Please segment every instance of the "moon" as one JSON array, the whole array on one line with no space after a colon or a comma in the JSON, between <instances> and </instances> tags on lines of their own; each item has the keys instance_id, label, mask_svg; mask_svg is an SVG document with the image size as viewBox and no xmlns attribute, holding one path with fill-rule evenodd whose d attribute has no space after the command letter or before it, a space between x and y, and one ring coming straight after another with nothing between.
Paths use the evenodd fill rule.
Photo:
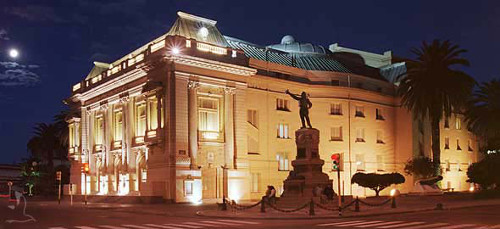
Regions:
<instances>
[{"instance_id":1,"label":"moon","mask_svg":"<svg viewBox=\"0 0 500 229\"><path fill-rule=\"evenodd\" d=\"M12 58L17 58L19 55L19 51L16 49L10 49L9 52L9 56Z\"/></svg>"}]
</instances>

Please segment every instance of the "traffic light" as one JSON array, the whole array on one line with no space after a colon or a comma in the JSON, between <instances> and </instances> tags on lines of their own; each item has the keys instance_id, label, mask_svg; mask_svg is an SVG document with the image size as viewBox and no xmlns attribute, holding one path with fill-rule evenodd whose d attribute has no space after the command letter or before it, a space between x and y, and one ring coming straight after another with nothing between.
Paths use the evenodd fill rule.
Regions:
<instances>
[{"instance_id":1,"label":"traffic light","mask_svg":"<svg viewBox=\"0 0 500 229\"><path fill-rule=\"evenodd\" d=\"M340 169L340 154L338 153L336 154L332 154L331 158L332 160L332 169L337 171L338 170Z\"/></svg>"},{"instance_id":2,"label":"traffic light","mask_svg":"<svg viewBox=\"0 0 500 229\"><path fill-rule=\"evenodd\" d=\"M87 163L83 163L82 166L82 171L83 173L87 173L88 174L90 170L89 168L89 164Z\"/></svg>"}]
</instances>

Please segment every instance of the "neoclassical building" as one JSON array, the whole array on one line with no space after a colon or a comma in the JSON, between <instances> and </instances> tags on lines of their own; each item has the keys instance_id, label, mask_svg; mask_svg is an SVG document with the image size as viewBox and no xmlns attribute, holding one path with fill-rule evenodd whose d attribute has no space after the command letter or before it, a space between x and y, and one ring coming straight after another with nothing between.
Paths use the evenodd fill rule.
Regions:
<instances>
[{"instance_id":1,"label":"neoclassical building","mask_svg":"<svg viewBox=\"0 0 500 229\"><path fill-rule=\"evenodd\" d=\"M341 176L342 192L347 195L374 195L371 191L351 184L350 177L358 171L384 173L397 171L403 173L404 163L416 155L430 155L430 129L426 122L415 120L408 111L400 106L400 100L395 94L395 77L406 70L404 63L393 63L391 51L381 55L343 47L335 43L326 48L308 43L301 43L288 35L276 44L262 46L221 34L213 20L179 12L177 20L166 34L144 45L112 63L96 62L86 78L73 86L69 102L80 111L80 116L69 120L70 138L69 156L72 162L71 182L77 184L78 192L93 195L160 197L176 202L194 202L226 196L232 199L259 199L267 185L274 185L281 194L284 180L292 168L290 163L296 156L294 132L301 127L297 102L285 93L286 88L293 93L307 92L313 105L310 111L312 125L320 131L320 156L325 162L323 169L335 182L336 174L332 171L331 154L341 153ZM445 186L459 190L469 189L465 173L467 165L477 160L477 146L475 137L465 128L458 113L442 123L442 161L445 168ZM409 192L414 180L407 175L407 183L398 187L404 192ZM90 172L86 179L81 170L82 163L89 163ZM338 188L334 181L336 193Z\"/></svg>"}]
</instances>

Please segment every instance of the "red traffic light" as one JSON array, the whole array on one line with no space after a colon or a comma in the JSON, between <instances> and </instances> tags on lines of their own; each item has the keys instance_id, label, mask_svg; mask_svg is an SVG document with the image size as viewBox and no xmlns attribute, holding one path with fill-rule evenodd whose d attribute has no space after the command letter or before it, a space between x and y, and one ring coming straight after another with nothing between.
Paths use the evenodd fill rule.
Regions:
<instances>
[{"instance_id":1,"label":"red traffic light","mask_svg":"<svg viewBox=\"0 0 500 229\"><path fill-rule=\"evenodd\" d=\"M332 161L337 161L337 163L340 159L340 154L336 153L338 154L332 154L331 157Z\"/></svg>"},{"instance_id":2,"label":"red traffic light","mask_svg":"<svg viewBox=\"0 0 500 229\"><path fill-rule=\"evenodd\" d=\"M88 173L90 171L89 166L89 164L87 163L83 163L82 166L82 170L84 173Z\"/></svg>"}]
</instances>

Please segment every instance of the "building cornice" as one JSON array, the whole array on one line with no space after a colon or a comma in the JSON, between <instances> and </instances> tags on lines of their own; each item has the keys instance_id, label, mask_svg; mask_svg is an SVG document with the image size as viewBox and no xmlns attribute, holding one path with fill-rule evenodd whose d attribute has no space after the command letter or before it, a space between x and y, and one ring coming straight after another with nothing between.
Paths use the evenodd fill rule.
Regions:
<instances>
[{"instance_id":1,"label":"building cornice","mask_svg":"<svg viewBox=\"0 0 500 229\"><path fill-rule=\"evenodd\" d=\"M196 57L181 55L170 55L165 58L169 59L175 63L178 64L186 65L201 68L218 71L225 72L238 75L247 76L251 76L257 73L257 69L242 66L215 61Z\"/></svg>"}]
</instances>

